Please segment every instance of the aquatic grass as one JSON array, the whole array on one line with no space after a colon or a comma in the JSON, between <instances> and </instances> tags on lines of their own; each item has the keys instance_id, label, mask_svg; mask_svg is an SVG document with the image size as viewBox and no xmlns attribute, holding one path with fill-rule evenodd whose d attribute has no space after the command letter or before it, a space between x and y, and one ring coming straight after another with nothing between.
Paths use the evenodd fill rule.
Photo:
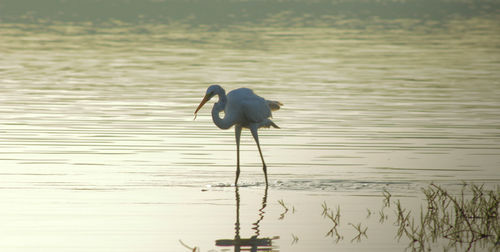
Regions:
<instances>
[{"instance_id":1,"label":"aquatic grass","mask_svg":"<svg viewBox=\"0 0 500 252\"><path fill-rule=\"evenodd\" d=\"M184 247L193 252L198 252L200 251L199 247L191 247L186 244L181 240L179 239L180 244Z\"/></svg>"},{"instance_id":2,"label":"aquatic grass","mask_svg":"<svg viewBox=\"0 0 500 252\"><path fill-rule=\"evenodd\" d=\"M327 205L325 201L322 205L323 210L322 215L325 218L327 218L331 220L333 225L331 229L329 230L325 236L328 236L333 237L335 234L336 239L336 243L343 239L343 236L341 236L337 228L340 224L340 205L337 206L336 212L332 211Z\"/></svg>"},{"instance_id":3,"label":"aquatic grass","mask_svg":"<svg viewBox=\"0 0 500 252\"><path fill-rule=\"evenodd\" d=\"M277 202L284 208L284 212L281 213L279 219L279 220L283 220L286 214L288 213L289 209L286 205L284 201L282 200L284 199L282 199Z\"/></svg>"},{"instance_id":4,"label":"aquatic grass","mask_svg":"<svg viewBox=\"0 0 500 252\"><path fill-rule=\"evenodd\" d=\"M323 202L322 206L323 210L322 215L324 217L326 217L327 214L329 209L326 203L327 202Z\"/></svg>"},{"instance_id":5,"label":"aquatic grass","mask_svg":"<svg viewBox=\"0 0 500 252\"><path fill-rule=\"evenodd\" d=\"M385 187L383 190L383 192L384 200L383 198L384 207L390 207L390 200L392 196L392 194L388 191L387 190Z\"/></svg>"},{"instance_id":6,"label":"aquatic grass","mask_svg":"<svg viewBox=\"0 0 500 252\"><path fill-rule=\"evenodd\" d=\"M352 242L356 240L357 242L361 241L361 237L364 236L366 239L367 237L366 231L368 230L368 227L364 227L366 228L362 229L361 223L357 223L359 224L355 225L351 223L347 223L350 225L355 228L358 232L358 234L350 241Z\"/></svg>"},{"instance_id":7,"label":"aquatic grass","mask_svg":"<svg viewBox=\"0 0 500 252\"><path fill-rule=\"evenodd\" d=\"M372 213L370 209L369 208L365 209L367 210L367 216L366 217L367 219L370 218L370 217Z\"/></svg>"},{"instance_id":8,"label":"aquatic grass","mask_svg":"<svg viewBox=\"0 0 500 252\"><path fill-rule=\"evenodd\" d=\"M340 223L340 205L337 206L337 208L336 212L327 207L326 202L324 202L322 206L323 207L323 211L322 216L329 219L333 222L335 226L338 226Z\"/></svg>"},{"instance_id":9,"label":"aquatic grass","mask_svg":"<svg viewBox=\"0 0 500 252\"><path fill-rule=\"evenodd\" d=\"M391 204L390 202L392 195L385 187L383 190L383 205L379 212L379 223L383 224L388 218L388 215L385 214L384 209L386 208L390 208Z\"/></svg>"},{"instance_id":10,"label":"aquatic grass","mask_svg":"<svg viewBox=\"0 0 500 252\"><path fill-rule=\"evenodd\" d=\"M401 205L400 201L398 200L399 201L395 201L397 217L397 226L399 227L397 233L396 237L397 237L399 242L404 233L407 237L412 235L407 231L406 226L410 224L411 211L404 209Z\"/></svg>"},{"instance_id":11,"label":"aquatic grass","mask_svg":"<svg viewBox=\"0 0 500 252\"><path fill-rule=\"evenodd\" d=\"M294 244L298 243L299 239L297 235L296 237L296 235L292 233L292 243L290 244L294 245Z\"/></svg>"},{"instance_id":12,"label":"aquatic grass","mask_svg":"<svg viewBox=\"0 0 500 252\"><path fill-rule=\"evenodd\" d=\"M388 214L387 216L384 212L384 208L382 208L379 212L379 223L384 223L384 221L388 219Z\"/></svg>"},{"instance_id":13,"label":"aquatic grass","mask_svg":"<svg viewBox=\"0 0 500 252\"><path fill-rule=\"evenodd\" d=\"M497 186L495 190L488 190L482 186L464 183L460 191L457 195L453 195L439 185L432 183L421 191L425 194L426 205L421 207L419 217L413 216L411 211L404 208L399 200L394 202L397 219L395 224L398 226L397 237L399 241L403 236L408 238L410 242L408 248L415 251L425 251L430 250L431 243L435 243L441 240L448 241L448 245L443 250L462 248L466 251L475 250L476 246L483 248L489 247L491 251L500 249L500 224L499 217L500 187ZM385 190L383 194L384 198L383 202L384 207L388 205L387 201L388 195Z\"/></svg>"}]
</instances>

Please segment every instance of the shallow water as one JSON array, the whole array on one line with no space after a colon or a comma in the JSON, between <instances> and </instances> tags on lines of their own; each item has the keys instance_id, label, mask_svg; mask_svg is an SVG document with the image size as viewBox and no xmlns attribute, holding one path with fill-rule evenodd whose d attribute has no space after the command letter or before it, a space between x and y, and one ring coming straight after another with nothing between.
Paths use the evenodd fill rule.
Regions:
<instances>
[{"instance_id":1,"label":"shallow water","mask_svg":"<svg viewBox=\"0 0 500 252\"><path fill-rule=\"evenodd\" d=\"M407 245L394 242L391 236L379 243L373 238L361 243L335 242L323 236L329 229L320 215L322 201L345 205L352 213L346 217L353 222L369 208L378 209L382 189L387 188L403 197L416 197L412 204L418 207L418 189L431 181L452 186L465 181L498 186L500 179L500 82L500 40L498 15L464 16L460 13L434 19L409 18L343 17L292 20L289 14L270 14L262 24L248 19L243 23L201 25L188 20L131 22L125 18L108 21L50 20L41 11L16 19L7 15L0 26L0 165L1 215L7 217L0 241L1 251L35 250L40 247L53 250L134 250L145 246L151 251L164 250L183 251L178 239L203 249L212 248L215 240L234 236L235 195L232 186L236 159L233 130L221 131L211 121L209 105L202 109L193 121L193 113L209 84L218 83L227 90L247 86L265 98L285 103L281 110L274 112L274 121L281 129L260 130L260 139L269 172L270 186L267 214L274 219L264 218L262 228L267 236L281 236L278 242L282 251L303 250L390 248L399 250ZM264 182L259 155L249 132L244 130L242 138L241 198L254 200L240 207L247 226L258 216ZM274 218L281 212L279 198L299 208L288 223ZM291 233L299 237L299 242L291 243ZM63 236L68 242L57 242ZM356 209L360 201L367 203Z\"/></svg>"}]
</instances>

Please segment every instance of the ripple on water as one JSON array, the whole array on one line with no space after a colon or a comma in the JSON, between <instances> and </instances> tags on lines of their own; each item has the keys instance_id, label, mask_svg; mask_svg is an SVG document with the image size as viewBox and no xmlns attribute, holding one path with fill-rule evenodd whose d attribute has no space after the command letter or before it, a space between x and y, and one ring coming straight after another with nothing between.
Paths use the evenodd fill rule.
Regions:
<instances>
[{"instance_id":1,"label":"ripple on water","mask_svg":"<svg viewBox=\"0 0 500 252\"><path fill-rule=\"evenodd\" d=\"M273 184L278 188L312 190L377 190L386 183L410 185L431 179L446 181L498 179L500 140L499 63L492 55L498 55L498 25L485 19L446 24L446 29L423 25L417 30L358 29L333 27L255 27L251 29L207 29L161 25L148 27L162 36L126 31L142 28L125 26L91 27L95 32L85 32L88 27L54 24L42 31L21 25L2 26L0 45L5 51L0 62L2 71L0 106L0 162L14 174L44 171L53 174L91 174L107 177L111 185L145 184L202 186L231 183L234 179L235 151L233 130L221 131L212 124L208 108L204 108L193 122L193 112L209 84L218 82L228 90L243 86L252 87L259 95L284 102L283 109L274 113L274 120L282 129L260 130L262 146L273 181L282 180L283 184ZM260 160L250 133L244 132L242 138L242 170L247 171L246 180L261 181ZM14 183L29 184L24 176L10 176ZM75 180L90 178L80 175Z\"/></svg>"}]
</instances>

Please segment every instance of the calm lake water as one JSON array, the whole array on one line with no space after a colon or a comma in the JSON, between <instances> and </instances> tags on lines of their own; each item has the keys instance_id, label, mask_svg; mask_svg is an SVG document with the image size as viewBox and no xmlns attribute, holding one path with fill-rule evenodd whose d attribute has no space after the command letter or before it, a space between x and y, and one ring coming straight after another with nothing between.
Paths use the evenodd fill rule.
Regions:
<instances>
[{"instance_id":1,"label":"calm lake water","mask_svg":"<svg viewBox=\"0 0 500 252\"><path fill-rule=\"evenodd\" d=\"M397 3L390 1L358 3L354 6L322 2L236 2L187 3L180 1L112 1L64 2L46 1L49 7L39 6L32 1L5 1L0 7L0 185L2 227L0 231L1 251L188 251L178 240L205 250L226 251L215 246L215 240L234 237L236 201L241 198L242 235L253 236L252 223L267 213L260 223L260 234L269 237L280 236L276 241L282 251L371 250L403 250L407 244L394 241L394 232L384 236L375 231L389 229L380 225L377 218L367 219L368 240L351 242L353 231L345 226L346 238L340 242L325 236L330 226L320 215L323 200L334 208L340 204L353 223L366 217L367 208L377 212L381 204L381 191L386 188L401 196L418 210L420 187L432 182L454 187L464 181L492 186L500 184L500 21L498 3L421 2L432 9L428 14L411 11L415 2ZM285 106L274 114L274 121L281 129L260 130L260 139L269 172L270 186L266 194L259 155L249 131L242 132L241 187L237 198L233 186L236 156L233 130L222 131L212 124L208 103L193 121L194 111L210 84L218 84L229 90L246 86L268 99L281 101ZM298 211L279 221L280 199L293 205ZM260 211L264 197L268 208Z\"/></svg>"}]
</instances>

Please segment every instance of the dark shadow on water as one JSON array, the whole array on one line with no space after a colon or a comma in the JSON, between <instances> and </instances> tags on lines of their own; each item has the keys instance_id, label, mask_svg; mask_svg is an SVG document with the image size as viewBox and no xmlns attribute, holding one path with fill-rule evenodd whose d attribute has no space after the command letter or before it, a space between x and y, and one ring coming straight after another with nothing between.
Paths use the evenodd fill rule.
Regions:
<instances>
[{"instance_id":1,"label":"dark shadow on water","mask_svg":"<svg viewBox=\"0 0 500 252\"><path fill-rule=\"evenodd\" d=\"M234 251L238 252L243 250L244 251L278 251L272 244L273 240L280 237L267 238L269 237L259 238L260 234L260 223L263 219L265 214L264 208L265 209L267 205L268 190L268 186L265 187L264 195L262 199L262 206L259 210L258 218L257 221L252 224L252 228L255 232L255 234L249 238L241 238L240 235L240 201L239 187L237 185L235 188L236 211L235 234L234 239L220 239L216 240L216 246L225 247L234 247Z\"/></svg>"}]
</instances>

